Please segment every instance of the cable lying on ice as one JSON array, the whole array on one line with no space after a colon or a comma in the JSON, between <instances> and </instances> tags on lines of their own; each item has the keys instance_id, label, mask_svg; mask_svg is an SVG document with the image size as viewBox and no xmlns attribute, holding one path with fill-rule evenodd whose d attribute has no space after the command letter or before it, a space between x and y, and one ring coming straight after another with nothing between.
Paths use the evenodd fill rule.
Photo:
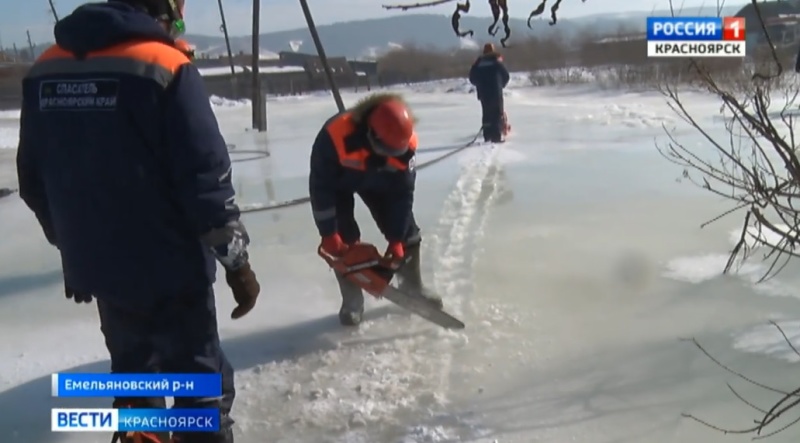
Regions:
<instances>
[{"instance_id":1,"label":"cable lying on ice","mask_svg":"<svg viewBox=\"0 0 800 443\"><path fill-rule=\"evenodd\" d=\"M241 150L236 148L236 145L232 144L228 144L227 146L229 154L244 154L250 156L243 158L232 158L230 163L238 163L259 160L270 157L271 153L267 150L255 150L251 149Z\"/></svg>"},{"instance_id":2,"label":"cable lying on ice","mask_svg":"<svg viewBox=\"0 0 800 443\"><path fill-rule=\"evenodd\" d=\"M310 196L293 199L268 205L258 204L246 204L240 205L240 213L264 212L302 205L310 202ZM482 133L484 127L481 127L471 140L462 145L454 147L451 151L445 153L433 159L423 163L417 166L417 170L421 170L440 162L465 150L466 149L475 145L478 138ZM441 150L441 148L431 148L429 152L433 150Z\"/></svg>"}]
</instances>

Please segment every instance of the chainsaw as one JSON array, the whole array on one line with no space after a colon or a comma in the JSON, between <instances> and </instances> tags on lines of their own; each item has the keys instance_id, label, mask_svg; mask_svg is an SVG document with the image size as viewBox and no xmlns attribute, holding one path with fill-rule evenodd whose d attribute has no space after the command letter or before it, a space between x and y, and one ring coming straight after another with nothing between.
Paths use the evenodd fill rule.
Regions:
<instances>
[{"instance_id":1,"label":"chainsaw","mask_svg":"<svg viewBox=\"0 0 800 443\"><path fill-rule=\"evenodd\" d=\"M342 256L334 256L328 253L320 246L317 252L335 272L343 276L371 295L379 299L386 299L404 308L429 321L447 329L465 329L465 323L442 310L432 306L420 297L409 294L390 285L391 280L400 268L409 261L410 257L406 257L404 261L398 265L394 264L383 256L374 245L360 242L350 246Z\"/></svg>"}]
</instances>

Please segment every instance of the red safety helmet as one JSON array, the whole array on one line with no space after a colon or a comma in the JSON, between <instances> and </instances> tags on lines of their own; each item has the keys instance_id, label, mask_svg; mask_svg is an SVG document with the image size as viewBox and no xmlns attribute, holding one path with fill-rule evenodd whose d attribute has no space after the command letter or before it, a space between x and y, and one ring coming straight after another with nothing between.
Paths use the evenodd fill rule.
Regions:
<instances>
[{"instance_id":1,"label":"red safety helmet","mask_svg":"<svg viewBox=\"0 0 800 443\"><path fill-rule=\"evenodd\" d=\"M408 108L403 101L396 99L391 99L381 102L374 107L368 117L367 122L369 130L368 138L374 152L380 155L390 157L399 157L407 152L414 133L414 121Z\"/></svg>"}]
</instances>

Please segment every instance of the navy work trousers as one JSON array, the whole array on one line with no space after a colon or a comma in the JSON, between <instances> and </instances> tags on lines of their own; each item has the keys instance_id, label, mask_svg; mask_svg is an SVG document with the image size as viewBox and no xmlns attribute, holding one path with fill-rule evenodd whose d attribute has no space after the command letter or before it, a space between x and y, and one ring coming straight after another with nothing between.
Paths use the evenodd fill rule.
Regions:
<instances>
[{"instance_id":1,"label":"navy work trousers","mask_svg":"<svg viewBox=\"0 0 800 443\"><path fill-rule=\"evenodd\" d=\"M221 413L221 429L219 433L195 433L174 436L182 443L233 443L232 427L233 421L229 416L235 396L233 370L221 348L218 332L214 291L211 287L204 293L167 298L160 304L135 310L124 308L102 300L97 300L102 332L111 358L111 373L221 373L223 382L221 398L175 398L175 408L219 408ZM115 406L126 405L130 407L156 408L165 406L165 398L116 398Z\"/></svg>"},{"instance_id":2,"label":"navy work trousers","mask_svg":"<svg viewBox=\"0 0 800 443\"><path fill-rule=\"evenodd\" d=\"M482 120L484 140L488 142L501 142L504 123L504 102L502 97L494 99L489 99L481 100L482 116Z\"/></svg>"},{"instance_id":3,"label":"navy work trousers","mask_svg":"<svg viewBox=\"0 0 800 443\"><path fill-rule=\"evenodd\" d=\"M340 193L337 197L336 207L338 231L345 243L352 243L361 239L361 232L354 213L355 205L354 195L350 193ZM359 192L359 196L370 212L380 232L385 235L387 225L391 216L389 210L390 206L386 195L381 193ZM421 242L420 229L416 222L413 213L410 216L410 222L404 239L405 247L417 245Z\"/></svg>"}]
</instances>

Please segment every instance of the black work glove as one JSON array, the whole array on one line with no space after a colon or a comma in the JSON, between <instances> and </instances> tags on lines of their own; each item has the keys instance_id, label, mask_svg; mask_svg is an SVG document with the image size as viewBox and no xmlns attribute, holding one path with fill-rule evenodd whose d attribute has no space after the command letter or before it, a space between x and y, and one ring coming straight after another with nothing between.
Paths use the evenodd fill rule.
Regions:
<instances>
[{"instance_id":1,"label":"black work glove","mask_svg":"<svg viewBox=\"0 0 800 443\"><path fill-rule=\"evenodd\" d=\"M84 303L91 303L94 297L90 294L87 294L76 291L69 287L69 286L65 281L64 286L65 295L67 299L73 299L75 303L79 304Z\"/></svg>"},{"instance_id":2,"label":"black work glove","mask_svg":"<svg viewBox=\"0 0 800 443\"><path fill-rule=\"evenodd\" d=\"M260 290L260 286L253 271L252 270L249 263L245 263L243 266L235 270L226 269L226 282L231 289L237 306L232 312L231 319L239 319L248 313L255 306Z\"/></svg>"}]
</instances>

